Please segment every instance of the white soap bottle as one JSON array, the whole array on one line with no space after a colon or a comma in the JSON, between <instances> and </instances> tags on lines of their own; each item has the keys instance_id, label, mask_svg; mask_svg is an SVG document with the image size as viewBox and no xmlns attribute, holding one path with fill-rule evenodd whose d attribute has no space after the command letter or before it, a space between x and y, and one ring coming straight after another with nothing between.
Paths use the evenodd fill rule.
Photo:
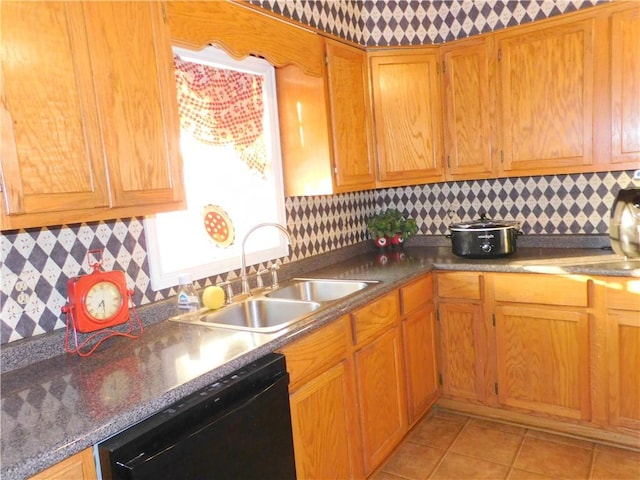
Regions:
<instances>
[{"instance_id":1,"label":"white soap bottle","mask_svg":"<svg viewBox=\"0 0 640 480\"><path fill-rule=\"evenodd\" d=\"M181 274L179 277L179 283L177 297L177 313L180 315L196 315L200 308L200 300L197 292L192 282L190 274Z\"/></svg>"}]
</instances>

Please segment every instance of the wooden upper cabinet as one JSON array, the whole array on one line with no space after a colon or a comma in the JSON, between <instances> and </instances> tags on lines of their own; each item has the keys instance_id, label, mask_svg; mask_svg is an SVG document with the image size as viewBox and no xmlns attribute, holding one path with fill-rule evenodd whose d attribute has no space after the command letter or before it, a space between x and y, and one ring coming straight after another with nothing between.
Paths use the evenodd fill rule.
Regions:
<instances>
[{"instance_id":1,"label":"wooden upper cabinet","mask_svg":"<svg viewBox=\"0 0 640 480\"><path fill-rule=\"evenodd\" d=\"M80 208L99 208L109 206L107 175L100 134L100 123L96 111L90 58L82 3L72 2L40 2L2 1L1 7L2 86L2 155L0 159L2 168L3 212L1 226L5 228L14 225L13 219L28 215L44 215Z\"/></svg>"},{"instance_id":2,"label":"wooden upper cabinet","mask_svg":"<svg viewBox=\"0 0 640 480\"><path fill-rule=\"evenodd\" d=\"M452 180L481 178L493 176L496 172L498 162L495 158L494 145L492 141L492 122L495 118L495 59L492 36L485 36L478 38L470 38L442 47L443 69L444 136L447 178Z\"/></svg>"},{"instance_id":3,"label":"wooden upper cabinet","mask_svg":"<svg viewBox=\"0 0 640 480\"><path fill-rule=\"evenodd\" d=\"M175 83L169 33L163 18L163 5L158 2L2 2L2 145L2 176L4 200L0 229L33 227L148 214L181 208L184 204ZM37 35L33 30L33 25L39 25Z\"/></svg>"},{"instance_id":4,"label":"wooden upper cabinet","mask_svg":"<svg viewBox=\"0 0 640 480\"><path fill-rule=\"evenodd\" d=\"M331 139L327 85L326 76L313 76L306 73L296 65L289 65L282 67L278 67L275 72L278 101L278 110L285 196L294 196L328 195L334 193L333 176L333 154L331 146Z\"/></svg>"},{"instance_id":5,"label":"wooden upper cabinet","mask_svg":"<svg viewBox=\"0 0 640 480\"><path fill-rule=\"evenodd\" d=\"M375 184L375 168L371 154L371 143L366 59L365 54L358 49L332 41L326 41L327 68L323 68L321 76L312 75L295 65L287 65L276 69L280 131L285 191L287 196L325 195L373 188Z\"/></svg>"},{"instance_id":6,"label":"wooden upper cabinet","mask_svg":"<svg viewBox=\"0 0 640 480\"><path fill-rule=\"evenodd\" d=\"M442 144L442 118L438 47L405 52L387 53L372 53L370 60L377 161L378 187L384 187L424 183L444 180Z\"/></svg>"},{"instance_id":7,"label":"wooden upper cabinet","mask_svg":"<svg viewBox=\"0 0 640 480\"><path fill-rule=\"evenodd\" d=\"M334 167L334 184L337 193L375 188L375 168L372 152L372 137L370 123L370 108L368 81L367 59L365 51L331 40L326 41L329 98Z\"/></svg>"},{"instance_id":8,"label":"wooden upper cabinet","mask_svg":"<svg viewBox=\"0 0 640 480\"><path fill-rule=\"evenodd\" d=\"M104 127L103 134L109 172L113 206L122 207L177 202L182 198L182 164L179 160L179 135L177 99L169 32L163 20L162 6L155 2L87 2L85 8L87 15L87 29L100 119Z\"/></svg>"},{"instance_id":9,"label":"wooden upper cabinet","mask_svg":"<svg viewBox=\"0 0 640 480\"><path fill-rule=\"evenodd\" d=\"M633 9L617 12L612 15L611 28L611 139L611 163L618 167L638 168L640 160L640 7L636 4Z\"/></svg>"},{"instance_id":10,"label":"wooden upper cabinet","mask_svg":"<svg viewBox=\"0 0 640 480\"><path fill-rule=\"evenodd\" d=\"M495 39L498 52L498 75L500 98L501 141L503 158L502 169L506 175L566 173L587 170L593 163L594 113L594 96L595 18L577 20L571 19L558 21L543 29L535 25L528 28L519 28L511 33L508 29L496 34Z\"/></svg>"}]
</instances>

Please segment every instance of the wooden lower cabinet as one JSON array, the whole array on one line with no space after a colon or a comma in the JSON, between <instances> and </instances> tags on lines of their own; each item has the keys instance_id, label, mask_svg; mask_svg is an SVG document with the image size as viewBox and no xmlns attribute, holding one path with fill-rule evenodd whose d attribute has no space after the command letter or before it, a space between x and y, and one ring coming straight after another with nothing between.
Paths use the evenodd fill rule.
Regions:
<instances>
[{"instance_id":1,"label":"wooden lower cabinet","mask_svg":"<svg viewBox=\"0 0 640 480\"><path fill-rule=\"evenodd\" d=\"M495 322L498 401L501 405L559 416L583 420L590 420L589 347L589 315L585 312L540 306L498 305L495 309Z\"/></svg>"},{"instance_id":2,"label":"wooden lower cabinet","mask_svg":"<svg viewBox=\"0 0 640 480\"><path fill-rule=\"evenodd\" d=\"M486 416L540 428L640 449L640 310L640 279L629 277L593 277L586 275L570 275L470 272L437 272L437 281L440 370L442 375L442 396L439 405L466 413Z\"/></svg>"},{"instance_id":3,"label":"wooden lower cabinet","mask_svg":"<svg viewBox=\"0 0 640 480\"><path fill-rule=\"evenodd\" d=\"M351 314L354 333L354 361L361 433L364 474L369 475L392 451L404 436L408 429L402 340L399 322L400 312L398 290L394 291L372 302Z\"/></svg>"},{"instance_id":4,"label":"wooden lower cabinet","mask_svg":"<svg viewBox=\"0 0 640 480\"><path fill-rule=\"evenodd\" d=\"M591 419L590 338L591 313L589 313L588 282L583 276L552 276L533 274L495 274L486 276L490 291L486 296L492 299L491 306L495 344L496 384L498 405L516 408L549 415L587 421Z\"/></svg>"},{"instance_id":5,"label":"wooden lower cabinet","mask_svg":"<svg viewBox=\"0 0 640 480\"><path fill-rule=\"evenodd\" d=\"M613 426L630 428L636 430L640 430L640 313L636 312L611 310L608 314L607 322L609 327L608 338L609 342L610 402L610 421Z\"/></svg>"},{"instance_id":6,"label":"wooden lower cabinet","mask_svg":"<svg viewBox=\"0 0 640 480\"><path fill-rule=\"evenodd\" d=\"M339 479L354 478L355 474L352 459L355 454L350 440L353 435L349 414L352 404L349 381L351 374L348 363L344 361L332 367L291 394L290 403L297 475L297 479Z\"/></svg>"},{"instance_id":7,"label":"wooden lower cabinet","mask_svg":"<svg viewBox=\"0 0 640 480\"><path fill-rule=\"evenodd\" d=\"M350 349L350 332L349 317L345 316L282 348L281 352L285 355L290 379L290 401L297 479L337 479L361 477L360 448L354 387L354 377Z\"/></svg>"},{"instance_id":8,"label":"wooden lower cabinet","mask_svg":"<svg viewBox=\"0 0 640 480\"><path fill-rule=\"evenodd\" d=\"M455 399L480 403L484 401L484 380L486 344L483 322L482 299L482 275L476 272L437 272L438 318L440 367L443 396Z\"/></svg>"},{"instance_id":9,"label":"wooden lower cabinet","mask_svg":"<svg viewBox=\"0 0 640 480\"><path fill-rule=\"evenodd\" d=\"M360 417L365 475L369 475L392 451L403 437L407 430L407 421L402 352L402 342L399 327L395 326L361 349L355 352L355 359L357 386L360 409Z\"/></svg>"},{"instance_id":10,"label":"wooden lower cabinet","mask_svg":"<svg viewBox=\"0 0 640 480\"><path fill-rule=\"evenodd\" d=\"M81 452L68 458L57 464L31 477L31 480L97 480L97 476L92 448L87 448Z\"/></svg>"},{"instance_id":11,"label":"wooden lower cabinet","mask_svg":"<svg viewBox=\"0 0 640 480\"><path fill-rule=\"evenodd\" d=\"M606 335L607 365L609 394L608 398L609 416L609 421L612 427L634 430L636 436L640 428L640 279L616 278L603 278L598 282L605 290L606 323L607 327Z\"/></svg>"},{"instance_id":12,"label":"wooden lower cabinet","mask_svg":"<svg viewBox=\"0 0 640 480\"><path fill-rule=\"evenodd\" d=\"M440 354L443 396L477 402L482 402L484 398L483 390L484 380L482 356L482 346L480 336L482 313L478 305L466 303L439 303Z\"/></svg>"},{"instance_id":13,"label":"wooden lower cabinet","mask_svg":"<svg viewBox=\"0 0 640 480\"><path fill-rule=\"evenodd\" d=\"M428 410L440 395L440 389L438 377L437 352L435 329L435 308L432 302L404 318L402 322L402 332L404 353L406 369L408 420L410 425L415 424Z\"/></svg>"},{"instance_id":14,"label":"wooden lower cabinet","mask_svg":"<svg viewBox=\"0 0 640 480\"><path fill-rule=\"evenodd\" d=\"M438 377L437 348L435 325L436 314L433 299L433 277L430 273L400 289L402 315L402 334L406 376L406 383L408 418L409 425L415 424L428 410L440 395L440 389Z\"/></svg>"}]
</instances>

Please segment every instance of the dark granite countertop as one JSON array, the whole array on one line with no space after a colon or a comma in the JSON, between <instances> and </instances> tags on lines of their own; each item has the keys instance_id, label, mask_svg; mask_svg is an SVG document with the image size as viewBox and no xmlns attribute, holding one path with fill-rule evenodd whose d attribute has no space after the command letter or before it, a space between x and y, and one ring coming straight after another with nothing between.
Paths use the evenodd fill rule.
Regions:
<instances>
[{"instance_id":1,"label":"dark granite countertop","mask_svg":"<svg viewBox=\"0 0 640 480\"><path fill-rule=\"evenodd\" d=\"M241 332L168 321L169 302L140 309L142 317L151 318L141 338L134 340L122 338L110 340L89 357L84 358L50 351L61 348L62 342L61 332L44 339L16 342L3 347L1 390L1 477L5 480L23 479L99 442L269 352L316 328L433 269L502 272L523 272L617 276L640 276L640 261L628 262L605 249L607 241L597 236L587 247L571 244L567 237L552 248L536 245L535 241L518 248L517 252L507 257L488 260L471 260L453 256L447 241L416 239L401 250L382 252L360 245L283 266L283 279L300 276L381 281L361 292L323 307L303 321L273 334Z\"/></svg>"}]
</instances>

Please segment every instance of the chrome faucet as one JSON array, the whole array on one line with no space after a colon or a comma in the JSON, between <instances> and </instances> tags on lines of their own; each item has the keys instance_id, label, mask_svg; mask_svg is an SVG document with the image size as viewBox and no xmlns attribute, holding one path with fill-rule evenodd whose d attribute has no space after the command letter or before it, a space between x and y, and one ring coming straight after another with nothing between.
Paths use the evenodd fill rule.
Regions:
<instances>
[{"instance_id":1,"label":"chrome faucet","mask_svg":"<svg viewBox=\"0 0 640 480\"><path fill-rule=\"evenodd\" d=\"M246 242L251 233L262 227L274 227L278 229L285 234L287 238L290 246L292 242L291 237L289 233L286 228L281 225L277 223L261 223L251 228L246 234L243 239L241 249L241 274L242 294L250 294L249 284L247 276L246 260L245 247Z\"/></svg>"}]
</instances>

